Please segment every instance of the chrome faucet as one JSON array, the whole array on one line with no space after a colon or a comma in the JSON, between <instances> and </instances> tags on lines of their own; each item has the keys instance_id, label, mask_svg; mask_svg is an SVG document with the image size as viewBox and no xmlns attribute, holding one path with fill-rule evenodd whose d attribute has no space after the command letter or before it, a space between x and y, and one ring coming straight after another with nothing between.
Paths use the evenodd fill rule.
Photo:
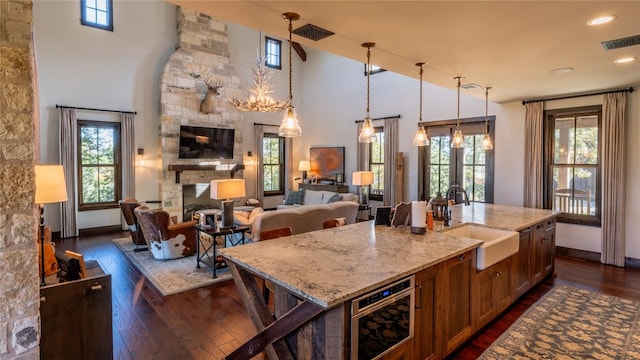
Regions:
<instances>
[{"instance_id":1,"label":"chrome faucet","mask_svg":"<svg viewBox=\"0 0 640 360\"><path fill-rule=\"evenodd\" d=\"M460 193L464 195L464 202L466 206L470 205L469 199L466 190L459 185L452 185L447 189L446 194L446 199L449 200L449 194L453 192L453 199L455 202L455 195Z\"/></svg>"}]
</instances>

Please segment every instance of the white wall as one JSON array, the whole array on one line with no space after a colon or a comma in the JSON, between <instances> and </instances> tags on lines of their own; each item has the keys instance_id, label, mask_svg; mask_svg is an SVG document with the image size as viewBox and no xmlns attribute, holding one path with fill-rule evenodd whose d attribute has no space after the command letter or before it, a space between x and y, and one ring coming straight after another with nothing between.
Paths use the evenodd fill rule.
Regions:
<instances>
[{"instance_id":1,"label":"white wall","mask_svg":"<svg viewBox=\"0 0 640 360\"><path fill-rule=\"evenodd\" d=\"M33 6L33 18L39 79L41 163L59 163L59 134L57 104L71 106L118 110L135 111L136 148L145 148L145 166L136 167L136 197L140 200L159 200L158 180L160 175L158 121L158 98L160 73L168 57L174 50L176 42L176 6L160 1L146 1L118 2L114 3L114 31L110 32L80 25L80 1L34 1ZM120 224L120 209L98 211L79 212L78 225L79 229ZM99 120L117 120L119 116L110 113L78 111L78 119ZM46 221L54 231L59 230L59 210L56 205L46 209Z\"/></svg>"}]
</instances>

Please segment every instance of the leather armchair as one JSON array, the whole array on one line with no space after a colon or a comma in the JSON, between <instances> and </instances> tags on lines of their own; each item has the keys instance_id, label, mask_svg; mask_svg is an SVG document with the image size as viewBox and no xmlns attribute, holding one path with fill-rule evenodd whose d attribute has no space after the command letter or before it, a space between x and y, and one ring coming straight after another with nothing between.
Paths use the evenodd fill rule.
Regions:
<instances>
[{"instance_id":1,"label":"leather armchair","mask_svg":"<svg viewBox=\"0 0 640 360\"><path fill-rule=\"evenodd\" d=\"M135 199L129 199L119 200L118 203L121 210L126 223L129 229L132 240L136 247L134 251L138 251L147 250L147 247L139 248L140 245L148 245L141 231L139 231L139 226L137 218L133 210L141 204Z\"/></svg>"},{"instance_id":2,"label":"leather armchair","mask_svg":"<svg viewBox=\"0 0 640 360\"><path fill-rule=\"evenodd\" d=\"M142 232L149 245L149 248L155 259L163 260L179 258L195 254L197 245L196 238L195 221L190 221L177 224L171 224L169 213L162 209L150 209L145 206L138 206L134 211L137 217Z\"/></svg>"}]
</instances>

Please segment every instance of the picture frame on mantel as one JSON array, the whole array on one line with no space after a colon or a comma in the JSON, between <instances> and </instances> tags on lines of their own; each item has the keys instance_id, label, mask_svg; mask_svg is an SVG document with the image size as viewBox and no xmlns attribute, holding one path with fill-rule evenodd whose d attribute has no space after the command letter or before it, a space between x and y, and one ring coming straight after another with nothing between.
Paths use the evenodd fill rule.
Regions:
<instances>
[{"instance_id":1,"label":"picture frame on mantel","mask_svg":"<svg viewBox=\"0 0 640 360\"><path fill-rule=\"evenodd\" d=\"M317 182L321 183L325 181L334 182L338 183L338 177L341 176L343 177L345 172L345 147L310 147L310 168L309 175L316 178Z\"/></svg>"}]
</instances>

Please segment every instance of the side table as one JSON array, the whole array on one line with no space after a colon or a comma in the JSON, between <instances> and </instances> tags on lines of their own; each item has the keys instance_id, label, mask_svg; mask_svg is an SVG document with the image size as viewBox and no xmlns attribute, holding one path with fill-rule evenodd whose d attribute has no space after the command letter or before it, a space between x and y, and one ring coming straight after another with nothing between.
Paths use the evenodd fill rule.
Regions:
<instances>
[{"instance_id":1,"label":"side table","mask_svg":"<svg viewBox=\"0 0 640 360\"><path fill-rule=\"evenodd\" d=\"M218 238L222 239L222 244L219 246L226 247L228 239L230 246L236 246L245 243L245 233L250 230L248 226L241 226L230 228L217 228L209 226L195 225L197 242L196 251L196 268L200 268L200 264L201 262L212 268L212 277L217 278L216 272L217 268L225 267L224 261L221 262L217 261L217 240ZM203 232L212 238L211 244L207 244L202 241L201 236ZM241 234L241 239L236 238L235 234ZM201 254L201 246L203 250Z\"/></svg>"},{"instance_id":2,"label":"side table","mask_svg":"<svg viewBox=\"0 0 640 360\"><path fill-rule=\"evenodd\" d=\"M367 204L363 205L359 205L358 211L356 219L356 222L368 221L372 219L371 212L371 206Z\"/></svg>"}]
</instances>

